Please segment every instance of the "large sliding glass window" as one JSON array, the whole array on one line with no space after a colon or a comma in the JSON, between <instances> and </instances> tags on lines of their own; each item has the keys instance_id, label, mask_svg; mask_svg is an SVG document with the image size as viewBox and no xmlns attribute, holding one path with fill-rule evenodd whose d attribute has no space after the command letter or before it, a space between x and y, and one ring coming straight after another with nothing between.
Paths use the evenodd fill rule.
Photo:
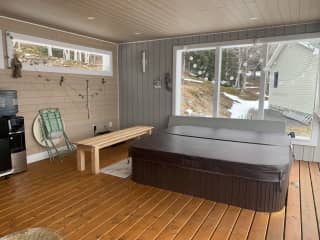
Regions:
<instances>
[{"instance_id":1,"label":"large sliding glass window","mask_svg":"<svg viewBox=\"0 0 320 240\"><path fill-rule=\"evenodd\" d=\"M319 125L314 121L314 113L319 111L317 102L319 89L320 49L320 38L310 40L298 40L252 44L213 46L208 50L203 46L191 48L186 47L176 50L177 56L181 57L180 64L176 64L176 80L175 85L176 93L180 93L180 97L175 97L175 115L231 118L242 119L260 119L280 121L286 122L287 132L295 132L297 139L306 140L311 140L312 135L319 130L313 128Z\"/></svg>"}]
</instances>

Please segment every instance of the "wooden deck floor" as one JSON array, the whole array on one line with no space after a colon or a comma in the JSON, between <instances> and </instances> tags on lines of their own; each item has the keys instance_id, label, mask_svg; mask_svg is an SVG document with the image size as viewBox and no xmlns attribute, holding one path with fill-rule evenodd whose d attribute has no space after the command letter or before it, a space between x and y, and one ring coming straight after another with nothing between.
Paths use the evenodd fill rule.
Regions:
<instances>
[{"instance_id":1,"label":"wooden deck floor","mask_svg":"<svg viewBox=\"0 0 320 240\"><path fill-rule=\"evenodd\" d=\"M62 163L56 160L52 164L48 161L43 161L30 165L29 170L25 173L14 176L7 180L0 180L0 236L30 227L47 227L55 230L68 239L124 239L177 239L182 240L197 239L201 240L210 239L303 239L319 239L320 219L320 173L318 163L294 162L290 182L287 208L273 214L257 212L206 200L137 184L131 181L101 174L97 176L92 176L87 172L81 173L76 170L75 156L65 157ZM102 166L126 157L127 146L124 144L117 147L108 149L102 153Z\"/></svg>"}]
</instances>

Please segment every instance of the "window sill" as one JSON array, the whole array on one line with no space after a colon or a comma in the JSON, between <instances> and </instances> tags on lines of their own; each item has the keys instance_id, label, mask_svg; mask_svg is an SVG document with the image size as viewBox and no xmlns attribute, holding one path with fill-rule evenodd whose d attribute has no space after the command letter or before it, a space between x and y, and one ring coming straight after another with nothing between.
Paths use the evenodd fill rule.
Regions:
<instances>
[{"instance_id":1,"label":"window sill","mask_svg":"<svg viewBox=\"0 0 320 240\"><path fill-rule=\"evenodd\" d=\"M28 66L24 65L23 68L24 71L44 72L53 73L59 73L64 74L62 73L69 74L88 75L111 77L113 76L113 75L112 71L94 71L89 70L75 69L60 67L47 67L43 66L39 67L33 66Z\"/></svg>"}]
</instances>

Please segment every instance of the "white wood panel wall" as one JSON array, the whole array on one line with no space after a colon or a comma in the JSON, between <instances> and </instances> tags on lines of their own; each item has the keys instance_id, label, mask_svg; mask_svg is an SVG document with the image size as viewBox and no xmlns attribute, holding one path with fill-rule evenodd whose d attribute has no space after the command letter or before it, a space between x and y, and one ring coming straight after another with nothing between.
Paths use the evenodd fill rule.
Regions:
<instances>
[{"instance_id":1,"label":"white wood panel wall","mask_svg":"<svg viewBox=\"0 0 320 240\"><path fill-rule=\"evenodd\" d=\"M102 85L101 77L92 76L64 75L64 82L61 87L59 84L61 74L41 73L41 77L38 76L39 73L31 72L23 72L23 78L19 79L11 79L11 71L0 71L0 89L4 89L17 90L18 94L19 111L18 115L24 116L25 120L26 138L27 151L28 155L45 151L34 140L32 130L32 125L35 117L40 109L52 107L59 107L66 126L66 131L72 141L80 140L80 139L92 136L93 130L92 125L94 124L98 127L98 131L101 131L108 127L109 120L113 122L113 127L117 128L118 117L117 108L117 83L110 78L106 78L106 83ZM86 95L86 80L89 80L89 84L90 120L87 116L86 99L78 95Z\"/></svg>"},{"instance_id":2,"label":"white wood panel wall","mask_svg":"<svg viewBox=\"0 0 320 240\"><path fill-rule=\"evenodd\" d=\"M59 107L66 126L66 131L72 141L76 141L93 135L93 124L97 125L98 131L102 131L108 128L109 122L113 122L113 129L118 129L118 114L117 49L118 46L105 42L56 31L22 23L18 23L13 21L0 19L0 29L31 35L39 37L91 47L113 51L113 77L109 77L85 75L23 71L23 78L13 79L11 76L11 70L7 69L0 69L0 89L9 90L17 90L18 94L19 110L18 115L24 116L25 120L26 136L27 154L30 155L46 151L38 145L34 139L32 131L32 125L35 117L40 109L51 107ZM79 96L79 94L86 95L86 80L89 80L90 108L90 120L87 116L86 99ZM59 83L61 76L64 76L64 81L61 87ZM102 84L102 78L105 78L105 84Z\"/></svg>"},{"instance_id":3,"label":"white wood panel wall","mask_svg":"<svg viewBox=\"0 0 320 240\"><path fill-rule=\"evenodd\" d=\"M315 162L320 162L319 156L320 158L319 151L320 147L305 146L299 145L294 145L294 150L295 158L298 160L308 161Z\"/></svg>"}]
</instances>

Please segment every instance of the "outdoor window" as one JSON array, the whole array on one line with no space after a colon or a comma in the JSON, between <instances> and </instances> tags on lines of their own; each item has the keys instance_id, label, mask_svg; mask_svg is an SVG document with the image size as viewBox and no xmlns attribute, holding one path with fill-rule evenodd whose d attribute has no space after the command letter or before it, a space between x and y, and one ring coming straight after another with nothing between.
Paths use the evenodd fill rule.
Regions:
<instances>
[{"instance_id":1,"label":"outdoor window","mask_svg":"<svg viewBox=\"0 0 320 240\"><path fill-rule=\"evenodd\" d=\"M17 53L23 65L23 69L36 71L59 72L81 74L104 75L112 76L112 52L80 46L33 37L25 35L13 33L7 33L8 49L9 56L12 57L14 53ZM11 61L9 58L9 65Z\"/></svg>"},{"instance_id":2,"label":"outdoor window","mask_svg":"<svg viewBox=\"0 0 320 240\"><path fill-rule=\"evenodd\" d=\"M247 46L243 47L239 46L235 47L230 47L222 48L221 80L220 83L219 117L246 119L257 119L258 114L261 74L263 54L263 46Z\"/></svg>"},{"instance_id":3,"label":"outdoor window","mask_svg":"<svg viewBox=\"0 0 320 240\"><path fill-rule=\"evenodd\" d=\"M283 43L271 43L268 47L269 54L267 62L267 68L271 75L275 79L267 79L267 83L273 80L273 84L268 84L265 95L269 99L268 104L265 104L264 111L265 119L273 119L285 121L287 126L287 132L293 132L301 138L310 139L312 132L313 115L315 110L317 85L319 71L320 57L319 52L320 40L306 40Z\"/></svg>"},{"instance_id":4,"label":"outdoor window","mask_svg":"<svg viewBox=\"0 0 320 240\"><path fill-rule=\"evenodd\" d=\"M213 95L214 71L215 49L210 49L212 50L187 51L182 54L182 69L181 92L181 99L180 114L188 116L198 116L213 117Z\"/></svg>"},{"instance_id":5,"label":"outdoor window","mask_svg":"<svg viewBox=\"0 0 320 240\"><path fill-rule=\"evenodd\" d=\"M318 126L317 121L313 121L313 116L316 111L317 92L319 88L320 48L320 39L311 40L295 40L255 44L246 43L238 45L214 46L209 46L200 45L179 47L175 48L176 55L175 92L174 114L179 115L246 119L260 119L280 121L286 122L287 132L295 132L297 139L315 142L312 136L317 133ZM178 98L176 93L180 93Z\"/></svg>"}]
</instances>

